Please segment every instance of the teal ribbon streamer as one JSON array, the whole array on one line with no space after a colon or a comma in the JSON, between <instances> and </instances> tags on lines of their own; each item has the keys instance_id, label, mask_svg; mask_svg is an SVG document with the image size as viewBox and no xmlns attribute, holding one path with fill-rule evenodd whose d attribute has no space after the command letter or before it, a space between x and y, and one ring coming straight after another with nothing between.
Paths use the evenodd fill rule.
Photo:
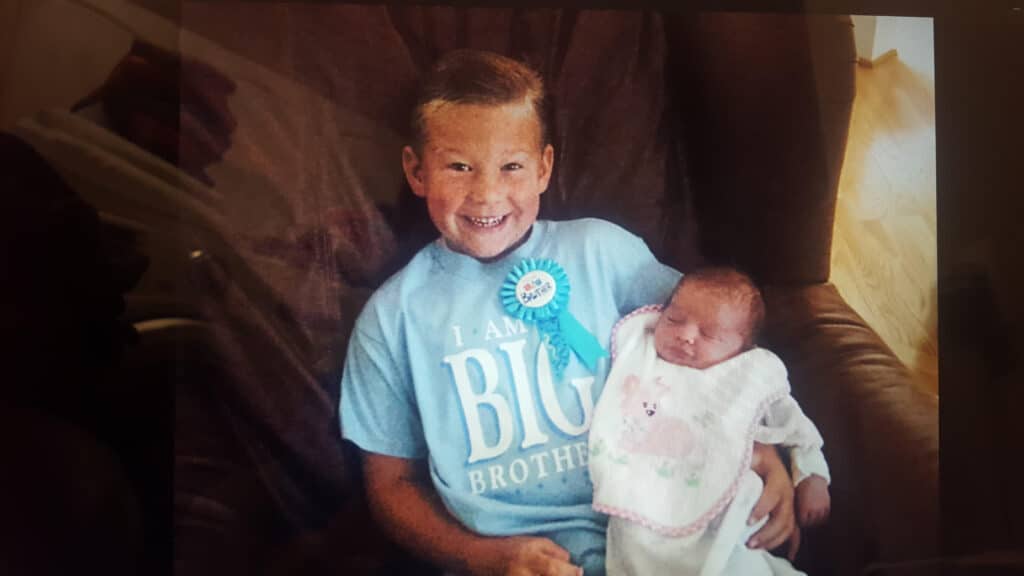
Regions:
<instances>
[{"instance_id":1,"label":"teal ribbon streamer","mask_svg":"<svg viewBox=\"0 0 1024 576\"><path fill-rule=\"evenodd\" d=\"M597 338L590 332L567 310L563 310L558 319L562 337L584 365L592 372L596 372L599 358L608 356L607 352L601 345Z\"/></svg>"}]
</instances>

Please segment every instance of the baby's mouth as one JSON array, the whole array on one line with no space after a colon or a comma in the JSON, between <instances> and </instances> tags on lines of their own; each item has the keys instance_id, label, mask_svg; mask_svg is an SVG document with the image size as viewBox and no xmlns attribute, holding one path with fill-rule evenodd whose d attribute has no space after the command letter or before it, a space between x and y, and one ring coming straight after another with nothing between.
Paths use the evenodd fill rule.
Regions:
<instances>
[{"instance_id":1,"label":"baby's mouth","mask_svg":"<svg viewBox=\"0 0 1024 576\"><path fill-rule=\"evenodd\" d=\"M475 227L486 228L491 228L499 226L506 220L507 215L502 216L486 217L478 217L464 216L465 219Z\"/></svg>"},{"instance_id":2,"label":"baby's mouth","mask_svg":"<svg viewBox=\"0 0 1024 576\"><path fill-rule=\"evenodd\" d=\"M694 356L693 350L682 347L676 347L673 351L677 357L687 360L692 360Z\"/></svg>"}]
</instances>

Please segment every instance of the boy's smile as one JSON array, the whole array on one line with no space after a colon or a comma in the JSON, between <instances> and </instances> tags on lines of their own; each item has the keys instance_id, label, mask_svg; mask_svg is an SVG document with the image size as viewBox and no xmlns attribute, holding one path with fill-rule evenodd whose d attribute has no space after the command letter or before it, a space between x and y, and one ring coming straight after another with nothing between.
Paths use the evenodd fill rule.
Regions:
<instances>
[{"instance_id":1,"label":"boy's smile","mask_svg":"<svg viewBox=\"0 0 1024 576\"><path fill-rule=\"evenodd\" d=\"M426 113L426 140L420 155L411 147L403 148L403 168L414 193L426 199L429 215L450 249L484 260L498 258L520 244L536 219L539 209L539 198L547 187L553 162L553 149L551 145L542 146L541 127L533 108L527 101L491 106L487 105L440 103Z\"/></svg>"}]
</instances>

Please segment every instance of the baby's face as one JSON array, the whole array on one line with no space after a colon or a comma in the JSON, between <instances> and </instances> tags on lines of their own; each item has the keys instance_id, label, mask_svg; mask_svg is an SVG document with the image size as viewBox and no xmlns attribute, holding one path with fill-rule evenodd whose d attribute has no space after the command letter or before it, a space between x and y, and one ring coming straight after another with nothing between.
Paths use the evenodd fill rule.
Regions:
<instances>
[{"instance_id":1,"label":"baby's face","mask_svg":"<svg viewBox=\"0 0 1024 576\"><path fill-rule=\"evenodd\" d=\"M684 284L673 296L671 302L662 312L654 333L656 351L661 358L671 363L699 369L704 369L731 358L744 350L746 342L746 333L749 323L749 312L718 295L703 288L699 282L690 282Z\"/></svg>"},{"instance_id":2,"label":"baby's face","mask_svg":"<svg viewBox=\"0 0 1024 576\"><path fill-rule=\"evenodd\" d=\"M419 156L410 146L403 149L403 166L413 192L425 199L431 219L451 249L482 260L498 258L519 244L537 218L540 196L547 187L553 161L553 148L549 145L541 147L541 127L531 104L525 102L493 106L465 104L444 104L430 111L425 118L425 142Z\"/></svg>"}]
</instances>

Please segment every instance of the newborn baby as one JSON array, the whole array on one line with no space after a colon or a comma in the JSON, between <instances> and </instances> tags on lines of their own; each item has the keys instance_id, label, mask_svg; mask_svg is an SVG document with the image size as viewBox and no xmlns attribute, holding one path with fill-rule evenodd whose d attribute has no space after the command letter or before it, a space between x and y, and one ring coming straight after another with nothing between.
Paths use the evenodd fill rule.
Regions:
<instances>
[{"instance_id":1,"label":"newborn baby","mask_svg":"<svg viewBox=\"0 0 1024 576\"><path fill-rule=\"evenodd\" d=\"M822 522L829 514L829 472L821 450L823 442L819 432L790 396L785 366L773 353L754 345L765 313L761 294L749 277L731 268L709 268L684 275L666 306L641 308L619 321L612 333L613 367L596 409L590 436L590 468L594 489L594 508L609 515L606 567L610 574L801 574L784 560L745 546L746 539L761 526L746 523L762 488L760 478L749 469L754 441L788 447L796 485L798 521L805 526Z\"/></svg>"}]
</instances>

